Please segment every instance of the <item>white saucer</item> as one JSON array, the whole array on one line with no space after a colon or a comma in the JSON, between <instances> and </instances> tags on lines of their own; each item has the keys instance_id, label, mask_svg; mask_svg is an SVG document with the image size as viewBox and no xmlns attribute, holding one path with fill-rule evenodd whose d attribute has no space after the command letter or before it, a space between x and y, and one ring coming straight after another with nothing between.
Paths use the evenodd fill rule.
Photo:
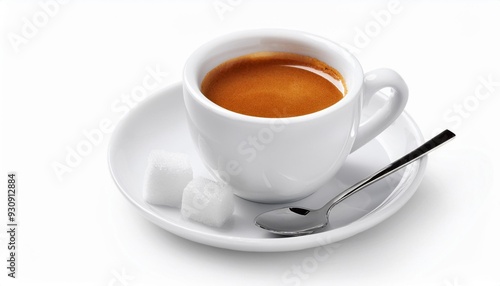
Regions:
<instances>
[{"instance_id":1,"label":"white saucer","mask_svg":"<svg viewBox=\"0 0 500 286\"><path fill-rule=\"evenodd\" d=\"M236 197L236 208L232 219L221 228L213 228L182 218L179 209L151 205L142 200L142 185L149 152L154 149L162 149L173 152L189 153L195 176L211 177L198 156L189 134L184 109L181 84L177 83L159 91L145 100L128 114L117 126L112 136L109 147L108 162L113 179L124 196L148 219L169 232L196 242L217 247L245 251L268 252L298 250L332 243L346 238L373 227L399 210L413 195L422 179L427 159L426 157L408 166L387 178L376 183L338 205L332 210L329 227L322 232L298 237L277 237L255 226L253 222L255 216L263 212L281 206L254 203ZM295 205L312 207L319 206L344 189L424 143L419 128L405 111L400 118L374 140L350 155L345 164L333 179L314 194L296 203ZM372 101L366 113L374 112L377 107L382 105L387 97L379 93Z\"/></svg>"}]
</instances>

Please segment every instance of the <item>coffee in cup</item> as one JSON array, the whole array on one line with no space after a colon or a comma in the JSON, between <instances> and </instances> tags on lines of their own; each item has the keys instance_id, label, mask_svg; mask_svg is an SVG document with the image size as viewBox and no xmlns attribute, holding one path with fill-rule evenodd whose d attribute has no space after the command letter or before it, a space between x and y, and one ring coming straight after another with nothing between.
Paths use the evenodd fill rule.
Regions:
<instances>
[{"instance_id":1,"label":"coffee in cup","mask_svg":"<svg viewBox=\"0 0 500 286\"><path fill-rule=\"evenodd\" d=\"M340 73L332 67L315 58L298 54L283 52L266 52L248 54L225 61L207 73L201 84L201 92L211 101L224 108L241 114L267 118L300 116L316 112L332 105L341 100L346 92L345 83Z\"/></svg>"}]
</instances>

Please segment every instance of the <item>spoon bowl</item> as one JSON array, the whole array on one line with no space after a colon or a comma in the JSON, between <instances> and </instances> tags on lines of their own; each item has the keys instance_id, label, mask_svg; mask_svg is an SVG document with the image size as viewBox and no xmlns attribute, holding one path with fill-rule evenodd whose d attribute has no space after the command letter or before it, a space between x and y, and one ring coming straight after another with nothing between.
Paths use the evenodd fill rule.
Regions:
<instances>
[{"instance_id":1,"label":"spoon bowl","mask_svg":"<svg viewBox=\"0 0 500 286\"><path fill-rule=\"evenodd\" d=\"M303 208L282 208L264 213L259 216L256 222L260 227L273 233L290 236L306 234L309 234L326 226L329 222L324 220L324 214L315 210L311 210ZM275 220L280 220L278 225ZM297 212L298 209L301 212Z\"/></svg>"}]
</instances>

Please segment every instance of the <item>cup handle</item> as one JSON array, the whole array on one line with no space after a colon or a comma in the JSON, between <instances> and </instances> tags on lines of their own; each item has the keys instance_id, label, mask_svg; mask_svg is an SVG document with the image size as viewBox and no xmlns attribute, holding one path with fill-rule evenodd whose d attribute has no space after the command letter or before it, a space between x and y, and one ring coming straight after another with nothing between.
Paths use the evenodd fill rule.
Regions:
<instances>
[{"instance_id":1,"label":"cup handle","mask_svg":"<svg viewBox=\"0 0 500 286\"><path fill-rule=\"evenodd\" d=\"M393 122L398 118L404 109L408 99L408 87L400 75L391 69L376 69L365 74L364 80L363 101L363 106L366 106L374 95L380 90L388 87L393 89L394 91L392 95L382 108L381 108L365 121L360 123L355 141L351 150L353 152L374 138L388 127Z\"/></svg>"}]
</instances>

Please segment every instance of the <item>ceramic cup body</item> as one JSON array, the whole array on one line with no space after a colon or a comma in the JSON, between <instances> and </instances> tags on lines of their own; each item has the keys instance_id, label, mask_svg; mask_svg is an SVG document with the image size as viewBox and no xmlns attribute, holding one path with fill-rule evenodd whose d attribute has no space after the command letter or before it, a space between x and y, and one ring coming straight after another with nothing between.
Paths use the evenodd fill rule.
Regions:
<instances>
[{"instance_id":1,"label":"ceramic cup body","mask_svg":"<svg viewBox=\"0 0 500 286\"><path fill-rule=\"evenodd\" d=\"M373 138L397 118L402 111L407 97L406 85L395 72L388 70L380 70L370 75L365 75L357 59L338 45L326 39L303 32L284 30L253 30L233 33L211 41L197 49L187 60L183 76L183 90L190 131L193 140L205 164L215 176L231 185L236 195L252 201L267 203L280 203L294 201L310 195L334 175L342 165L349 153ZM225 109L208 100L200 91L201 82L209 71L226 60L247 54L262 51L278 51L295 53L314 57L330 65L342 74L348 90L344 98L335 104L320 111L302 116L283 118L263 118L244 115ZM371 96L382 87L391 87L395 89L395 96L379 114L360 125L361 110L367 89ZM276 106L276 114L286 114L286 110Z\"/></svg>"}]
</instances>

